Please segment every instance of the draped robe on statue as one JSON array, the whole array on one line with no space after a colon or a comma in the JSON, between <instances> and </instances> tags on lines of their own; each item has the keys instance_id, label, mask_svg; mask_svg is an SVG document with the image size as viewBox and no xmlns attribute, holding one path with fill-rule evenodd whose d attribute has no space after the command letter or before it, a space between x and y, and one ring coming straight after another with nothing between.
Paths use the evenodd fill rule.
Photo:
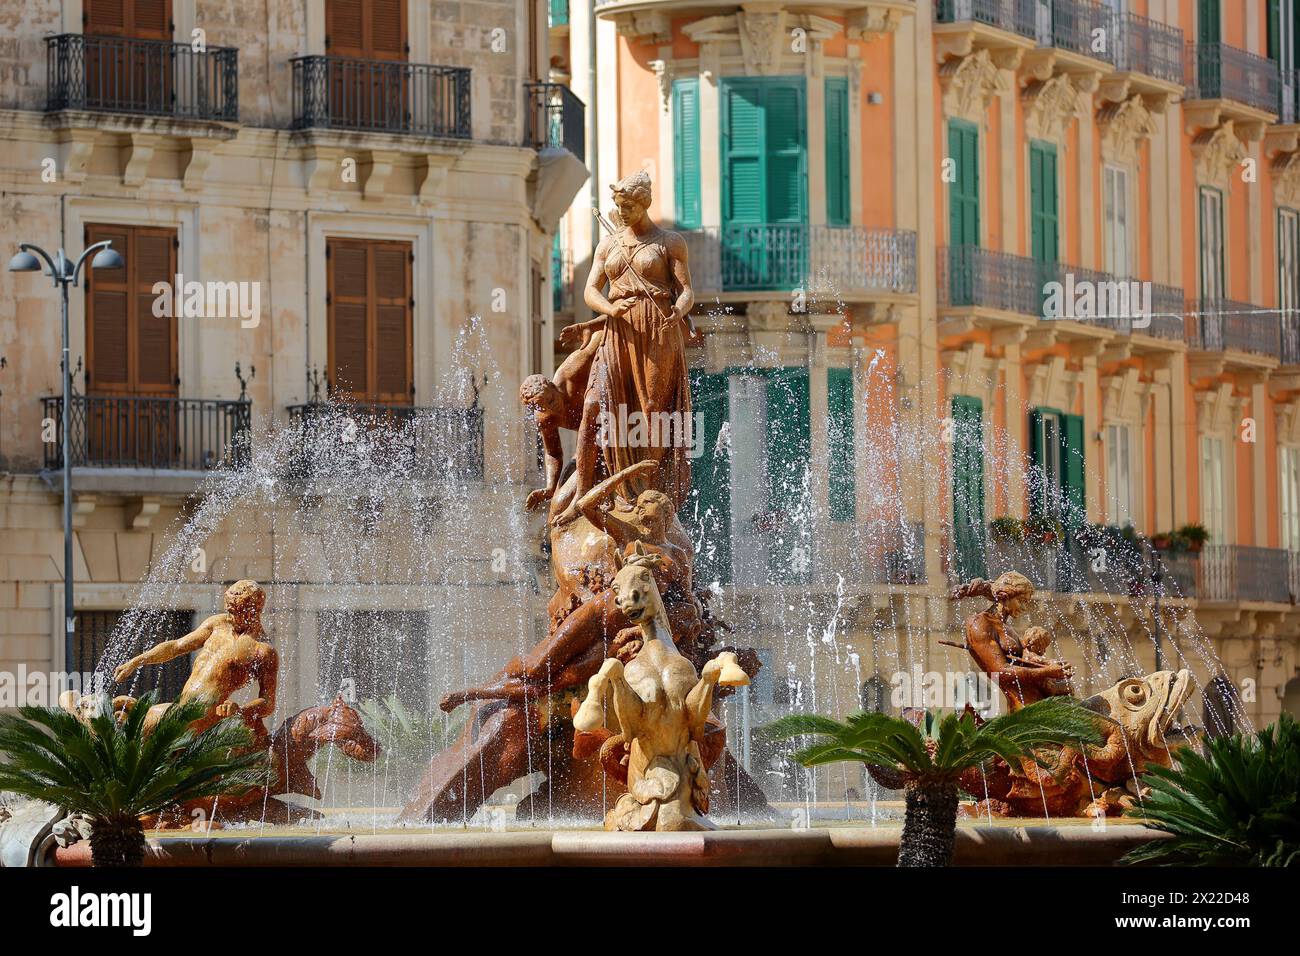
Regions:
<instances>
[{"instance_id":1,"label":"draped robe on statue","mask_svg":"<svg viewBox=\"0 0 1300 956\"><path fill-rule=\"evenodd\" d=\"M661 491L671 499L675 510L682 506L690 487L689 451L692 440L691 400L680 321L667 321L678 293L663 231L659 230L641 242L622 231L606 257L605 274L609 281L608 301L631 300L632 306L623 318L608 317L604 340L594 360L589 384L601 406L602 424L598 437L608 474L616 473L638 462L652 459L660 464L655 474L628 482L623 493L630 498L651 487ZM628 265L631 260L645 285L644 289Z\"/></svg>"}]
</instances>

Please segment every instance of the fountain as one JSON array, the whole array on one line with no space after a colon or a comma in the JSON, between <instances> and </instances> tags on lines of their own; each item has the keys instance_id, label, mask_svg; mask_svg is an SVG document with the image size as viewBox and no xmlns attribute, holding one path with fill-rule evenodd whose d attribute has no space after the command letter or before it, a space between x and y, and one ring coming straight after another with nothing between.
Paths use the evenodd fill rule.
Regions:
<instances>
[{"instance_id":1,"label":"fountain","mask_svg":"<svg viewBox=\"0 0 1300 956\"><path fill-rule=\"evenodd\" d=\"M649 221L649 178L639 173L614 186L618 228L599 245L586 295L598 318L563 331L570 354L551 379L530 376L518 392L543 451L542 475L520 473L512 450L529 432L501 422L476 439L467 425L483 397L496 409L512 403L482 328L472 321L462 333L441 412L381 419L345 403L325 402L212 476L115 635L99 670L129 684L115 705L125 709L146 665L198 651L184 695L206 688L214 718L235 713L249 722L282 771L253 797L210 807L217 824L256 839L296 833L436 834L475 828L673 830L825 823L890 831L899 820L887 780L795 766L788 747L753 739L752 728L784 712L892 709L888 676L938 670L967 674L966 653L1015 708L1044 696L1072 693L1115 722L1102 752L1059 752L1052 775L1032 766L994 766L962 781L977 817L1102 818L1141 801L1141 767L1167 761L1201 676L1219 673L1212 649L1167 585L1165 608L1141 620L1143 594L1113 587L1043 619L1047 631L1017 636L1010 622L1049 581L1097 574L1075 542L985 549L980 561L996 579L969 581L953 597L992 602L966 619L963 642L935 608L926 577L955 560L942 536L917 532L926 504L903 476L927 468L944 437L891 413L856 457L868 520L829 530L804 460L769 461L769 478L786 491L784 508L755 503L753 521L692 491L691 472L719 468L763 421L780 430L779 402L793 384L766 372L762 353L738 378L767 378L767 404L746 406L744 387L732 393L732 415L704 409L705 434L696 436L685 342L694 301L682 239ZM158 608L193 607L231 579L226 610L177 643L158 640ZM861 371L860 398L872 413L898 408L905 385L882 348ZM1145 675L1134 634L1143 628L1175 655L1175 669ZM735 527L736 588L720 584L720 521ZM310 704L270 735L264 723L284 699ZM496 466L500 481L486 482L464 453L475 444ZM1012 454L997 434L987 441L991 458L1006 463ZM1241 703L1228 700L1223 715L1245 728ZM752 479L738 461L729 478L740 488ZM538 477L545 483L520 501L519 488ZM1125 593L1127 611L1104 593Z\"/></svg>"}]
</instances>

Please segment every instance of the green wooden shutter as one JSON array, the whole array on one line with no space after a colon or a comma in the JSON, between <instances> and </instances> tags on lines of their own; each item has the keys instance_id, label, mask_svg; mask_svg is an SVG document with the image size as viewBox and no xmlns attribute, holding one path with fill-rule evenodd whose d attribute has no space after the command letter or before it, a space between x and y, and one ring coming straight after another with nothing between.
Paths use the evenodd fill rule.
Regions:
<instances>
[{"instance_id":1,"label":"green wooden shutter","mask_svg":"<svg viewBox=\"0 0 1300 956\"><path fill-rule=\"evenodd\" d=\"M1062 457L1062 473L1063 523L1067 529L1077 530L1086 523L1085 465L1084 417L1077 415L1061 415Z\"/></svg>"},{"instance_id":2,"label":"green wooden shutter","mask_svg":"<svg viewBox=\"0 0 1300 956\"><path fill-rule=\"evenodd\" d=\"M1279 61L1281 57L1280 1L1281 0L1267 0L1266 18L1267 32L1267 56L1275 62Z\"/></svg>"},{"instance_id":3,"label":"green wooden shutter","mask_svg":"<svg viewBox=\"0 0 1300 956\"><path fill-rule=\"evenodd\" d=\"M784 367L768 371L767 405L768 451L768 507L784 515L772 539L769 554L769 570L774 582L792 582L808 580L811 563L809 542L800 530L806 527L805 503L807 499L806 477L810 453L810 429L809 376L807 367Z\"/></svg>"},{"instance_id":4,"label":"green wooden shutter","mask_svg":"<svg viewBox=\"0 0 1300 956\"><path fill-rule=\"evenodd\" d=\"M740 290L789 289L805 280L806 252L803 227L807 222L806 116L803 77L737 78L723 81L721 130L723 235L722 242L724 288Z\"/></svg>"},{"instance_id":5,"label":"green wooden shutter","mask_svg":"<svg viewBox=\"0 0 1300 956\"><path fill-rule=\"evenodd\" d=\"M825 83L825 126L827 222L832 225L849 225L851 221L849 167L849 107L847 78L828 78Z\"/></svg>"},{"instance_id":6,"label":"green wooden shutter","mask_svg":"<svg viewBox=\"0 0 1300 956\"><path fill-rule=\"evenodd\" d=\"M974 257L970 250L980 243L978 129L974 124L952 119L949 124L949 158L953 160L956 179L949 187L950 226L949 241L951 301L955 305L974 304Z\"/></svg>"},{"instance_id":7,"label":"green wooden shutter","mask_svg":"<svg viewBox=\"0 0 1300 956\"><path fill-rule=\"evenodd\" d=\"M1219 0L1198 0L1198 12L1197 39L1199 43L1219 43L1221 39L1221 16Z\"/></svg>"},{"instance_id":8,"label":"green wooden shutter","mask_svg":"<svg viewBox=\"0 0 1300 956\"><path fill-rule=\"evenodd\" d=\"M828 425L827 429L829 484L829 516L831 521L853 521L856 515L854 427L854 400L853 370L849 368L827 368Z\"/></svg>"},{"instance_id":9,"label":"green wooden shutter","mask_svg":"<svg viewBox=\"0 0 1300 956\"><path fill-rule=\"evenodd\" d=\"M1056 264L1059 260L1059 231L1057 155L1055 145L1034 141L1030 145L1031 199L1031 238L1033 259L1041 264Z\"/></svg>"},{"instance_id":10,"label":"green wooden shutter","mask_svg":"<svg viewBox=\"0 0 1300 956\"><path fill-rule=\"evenodd\" d=\"M719 448L719 437L729 411L729 386L727 373L710 374L694 369L690 371L693 410L702 434L694 437L702 453L691 461L691 491L681 511L682 522L691 530L696 548L695 579L705 585L715 580L723 584L731 582L732 551L730 505L730 459L727 448Z\"/></svg>"},{"instance_id":11,"label":"green wooden shutter","mask_svg":"<svg viewBox=\"0 0 1300 956\"><path fill-rule=\"evenodd\" d=\"M952 458L953 532L957 570L962 581L985 576L985 557L984 455L982 402L976 398L956 394L952 399Z\"/></svg>"},{"instance_id":12,"label":"green wooden shutter","mask_svg":"<svg viewBox=\"0 0 1300 956\"><path fill-rule=\"evenodd\" d=\"M677 226L682 229L698 229L701 223L700 150L699 134L699 85L697 76L673 81L673 108L676 216Z\"/></svg>"},{"instance_id":13,"label":"green wooden shutter","mask_svg":"<svg viewBox=\"0 0 1300 956\"><path fill-rule=\"evenodd\" d=\"M1047 498L1045 492L1046 465L1045 454L1042 439L1042 410L1036 408L1030 410L1028 418L1030 468L1028 493L1030 497L1029 510L1031 516L1039 517L1046 513Z\"/></svg>"}]
</instances>

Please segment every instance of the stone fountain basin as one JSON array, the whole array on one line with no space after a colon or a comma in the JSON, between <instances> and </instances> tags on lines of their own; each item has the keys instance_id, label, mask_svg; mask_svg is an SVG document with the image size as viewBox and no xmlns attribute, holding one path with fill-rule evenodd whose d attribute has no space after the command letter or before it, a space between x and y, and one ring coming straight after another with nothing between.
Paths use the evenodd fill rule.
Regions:
<instances>
[{"instance_id":1,"label":"stone fountain basin","mask_svg":"<svg viewBox=\"0 0 1300 956\"><path fill-rule=\"evenodd\" d=\"M693 833L608 833L594 829L523 828L495 831L458 828L344 833L286 829L214 831L208 834L158 832L151 835L145 865L163 867L212 866L739 866L895 865L901 827L844 824L803 829L735 828ZM955 865L1113 866L1124 853L1164 835L1128 822L1095 827L1088 821L1018 821L990 824L964 820L957 830ZM89 845L81 843L54 852L43 865L77 867L90 865Z\"/></svg>"}]
</instances>

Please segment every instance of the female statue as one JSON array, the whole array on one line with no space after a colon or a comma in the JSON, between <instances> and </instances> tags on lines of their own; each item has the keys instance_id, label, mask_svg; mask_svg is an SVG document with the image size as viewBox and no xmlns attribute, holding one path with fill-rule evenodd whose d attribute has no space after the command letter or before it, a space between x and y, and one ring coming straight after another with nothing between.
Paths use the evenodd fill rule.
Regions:
<instances>
[{"instance_id":1,"label":"female statue","mask_svg":"<svg viewBox=\"0 0 1300 956\"><path fill-rule=\"evenodd\" d=\"M690 486L691 404L682 325L694 302L686 244L679 234L661 228L648 217L652 183L644 171L632 174L612 187L620 227L598 244L583 298L588 306L604 318L604 337L593 361L584 398L576 452L576 486L569 505L555 520L564 525L578 516L577 503L602 479L647 459L658 463L657 472L635 479L626 492L633 498L652 487L668 495L674 511L682 505Z\"/></svg>"}]
</instances>

